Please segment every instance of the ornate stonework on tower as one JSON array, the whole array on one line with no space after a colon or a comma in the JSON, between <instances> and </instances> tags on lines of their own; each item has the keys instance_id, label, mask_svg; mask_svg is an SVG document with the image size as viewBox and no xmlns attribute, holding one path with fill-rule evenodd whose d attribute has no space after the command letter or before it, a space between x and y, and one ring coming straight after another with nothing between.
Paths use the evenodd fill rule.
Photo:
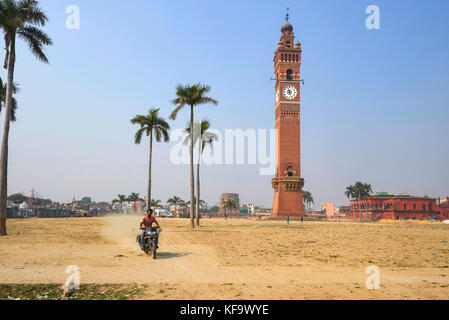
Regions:
<instances>
[{"instance_id":1,"label":"ornate stonework on tower","mask_svg":"<svg viewBox=\"0 0 449 320\"><path fill-rule=\"evenodd\" d=\"M304 179L301 178L300 157L300 88L301 80L300 76L301 56L301 46L299 42L294 44L295 37L293 31L293 26L288 22L289 16L287 12L286 22L281 29L282 35L274 56L275 86L276 102L275 106L276 128L276 176L272 180L272 184L274 191L274 199L272 216L276 217L297 216L305 216L305 212L302 195L302 189L304 185Z\"/></svg>"}]
</instances>

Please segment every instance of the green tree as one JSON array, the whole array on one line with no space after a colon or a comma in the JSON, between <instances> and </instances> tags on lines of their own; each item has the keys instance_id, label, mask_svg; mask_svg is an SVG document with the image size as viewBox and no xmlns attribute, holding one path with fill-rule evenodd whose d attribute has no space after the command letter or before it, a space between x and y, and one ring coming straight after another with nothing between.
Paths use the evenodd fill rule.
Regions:
<instances>
[{"instance_id":1,"label":"green tree","mask_svg":"<svg viewBox=\"0 0 449 320\"><path fill-rule=\"evenodd\" d=\"M199 123L199 130L192 130L194 131L193 139L193 143L195 146L200 139L202 145L199 145L198 150L197 176L196 198L200 198L200 170L201 156L203 152L206 145L210 145L213 149L213 141L218 140L218 136L211 132L207 131L210 127L210 123L206 118ZM189 124L185 130L187 136L184 142L185 144L189 144L191 140L191 132ZM196 218L197 226L201 225L200 224L200 208L200 203L196 203ZM197 131L196 135L195 131Z\"/></svg>"},{"instance_id":2,"label":"green tree","mask_svg":"<svg viewBox=\"0 0 449 320\"><path fill-rule=\"evenodd\" d=\"M155 209L158 208L163 208L162 203L161 205L161 200L158 200L152 199L150 203L150 207Z\"/></svg>"},{"instance_id":3,"label":"green tree","mask_svg":"<svg viewBox=\"0 0 449 320\"><path fill-rule=\"evenodd\" d=\"M194 107L204 104L212 103L217 106L218 102L212 98L207 96L207 93L211 90L210 86L204 85L198 83L193 85L177 85L176 90L176 98L171 101L175 108L170 117L174 121L179 113L184 107L190 107L190 131L193 132L194 116ZM191 135L190 150L190 200L193 205L195 195L194 190L194 177L193 154L193 135ZM194 209L192 206L190 217L191 227L195 228L194 219Z\"/></svg>"},{"instance_id":4,"label":"green tree","mask_svg":"<svg viewBox=\"0 0 449 320\"><path fill-rule=\"evenodd\" d=\"M220 211L220 207L216 205L214 207L213 205L210 209L210 212L214 213L218 213Z\"/></svg>"},{"instance_id":5,"label":"green tree","mask_svg":"<svg viewBox=\"0 0 449 320\"><path fill-rule=\"evenodd\" d=\"M115 203L119 203L120 209L122 214L123 212L123 203L127 201L127 199L126 195L118 194L117 197L117 199L115 199L111 202Z\"/></svg>"},{"instance_id":6,"label":"green tree","mask_svg":"<svg viewBox=\"0 0 449 320\"><path fill-rule=\"evenodd\" d=\"M200 200L199 204L202 206L203 206L207 203L203 200ZM194 197L194 201L193 203L196 208L196 197ZM190 205L190 203L192 202L188 201L184 204L189 205Z\"/></svg>"},{"instance_id":7,"label":"green tree","mask_svg":"<svg viewBox=\"0 0 449 320\"><path fill-rule=\"evenodd\" d=\"M237 205L235 201L236 200L231 199L227 199L224 203L223 207L225 211L225 213L231 212L231 214L232 216L232 212L236 210L237 209Z\"/></svg>"},{"instance_id":8,"label":"green tree","mask_svg":"<svg viewBox=\"0 0 449 320\"><path fill-rule=\"evenodd\" d=\"M7 87L6 85L0 77L0 113L6 106L6 97ZM16 112L18 107L17 101L13 96L12 99L11 120L10 118L11 122L15 122L17 120L16 116ZM20 90L18 86L18 84L14 83L13 86L13 94L17 94Z\"/></svg>"},{"instance_id":9,"label":"green tree","mask_svg":"<svg viewBox=\"0 0 449 320\"><path fill-rule=\"evenodd\" d=\"M140 201L144 201L144 200L140 198L140 194L138 193L131 193L127 198L127 200L128 202L132 202L133 206L132 204L133 213L137 212L136 211L136 202ZM149 206L146 207L149 208Z\"/></svg>"},{"instance_id":10,"label":"green tree","mask_svg":"<svg viewBox=\"0 0 449 320\"><path fill-rule=\"evenodd\" d=\"M311 192L303 190L303 201L306 205L308 211L310 211L311 207L314 203L314 200L312 196Z\"/></svg>"},{"instance_id":11,"label":"green tree","mask_svg":"<svg viewBox=\"0 0 449 320\"><path fill-rule=\"evenodd\" d=\"M179 215L177 211L177 207L180 206L185 205L184 200L183 201L180 197L174 196L167 200L167 204L172 205L175 207L175 213L179 219Z\"/></svg>"},{"instance_id":12,"label":"green tree","mask_svg":"<svg viewBox=\"0 0 449 320\"><path fill-rule=\"evenodd\" d=\"M152 154L153 134L157 142L165 141L163 142L169 142L169 136L168 132L170 128L169 124L162 118L158 116L159 110L161 109L154 108L149 110L149 113L146 115L138 115L134 117L131 121L132 124L139 125L140 129L136 132L135 137L135 143L140 145L144 133L149 139L149 148L148 179L147 188L146 203L148 209L150 207L151 199L151 178L152 158Z\"/></svg>"},{"instance_id":13,"label":"green tree","mask_svg":"<svg viewBox=\"0 0 449 320\"><path fill-rule=\"evenodd\" d=\"M7 200L11 201L17 204L22 204L20 203L26 202L28 201L28 197L21 193L15 193L17 194L13 194L9 196L8 196Z\"/></svg>"},{"instance_id":14,"label":"green tree","mask_svg":"<svg viewBox=\"0 0 449 320\"><path fill-rule=\"evenodd\" d=\"M355 199L359 201L363 199L367 199L372 192L372 188L370 184L364 183L358 181L353 185L349 185L346 189L345 195L350 199ZM359 219L362 220L361 210L361 206L359 204Z\"/></svg>"},{"instance_id":15,"label":"green tree","mask_svg":"<svg viewBox=\"0 0 449 320\"><path fill-rule=\"evenodd\" d=\"M48 19L44 12L40 9L36 0L0 0L0 28L4 31L5 49L6 51L4 63L4 68L7 69L7 77L3 133L0 154L0 235L6 235L7 185L8 159L8 148L10 124L12 117L12 112L14 104L13 99L14 75L16 59L16 42L17 38L22 39L28 46L37 59L45 63L49 62L43 50L45 46L53 45L51 38L43 31L39 27L43 26L47 23Z\"/></svg>"}]
</instances>

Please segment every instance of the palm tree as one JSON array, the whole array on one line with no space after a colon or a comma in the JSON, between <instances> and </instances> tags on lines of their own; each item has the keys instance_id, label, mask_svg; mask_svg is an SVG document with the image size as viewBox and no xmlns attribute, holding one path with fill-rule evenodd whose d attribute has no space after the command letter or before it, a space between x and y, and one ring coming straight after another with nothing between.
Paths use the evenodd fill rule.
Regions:
<instances>
[{"instance_id":1,"label":"palm tree","mask_svg":"<svg viewBox=\"0 0 449 320\"><path fill-rule=\"evenodd\" d=\"M136 202L140 201L144 201L144 200L140 198L140 194L138 193L131 193L127 198L126 200L129 202L132 202L133 204L132 209L133 207L133 213L137 212L136 211ZM147 208L149 208L148 205Z\"/></svg>"},{"instance_id":2,"label":"palm tree","mask_svg":"<svg viewBox=\"0 0 449 320\"><path fill-rule=\"evenodd\" d=\"M231 199L227 199L224 204L223 209L224 207L226 213L228 208L231 212L232 215L232 210L238 209L237 208L237 206L235 200Z\"/></svg>"},{"instance_id":3,"label":"palm tree","mask_svg":"<svg viewBox=\"0 0 449 320\"><path fill-rule=\"evenodd\" d=\"M345 194L348 199L354 199L355 197L355 193L354 186L351 185L346 188Z\"/></svg>"},{"instance_id":4,"label":"palm tree","mask_svg":"<svg viewBox=\"0 0 449 320\"><path fill-rule=\"evenodd\" d=\"M6 100L6 96L7 88L6 83L5 85L3 81L0 77L0 113L5 108ZM11 122L15 122L17 120L16 117L17 105L17 101L13 96L12 101L11 118ZM20 90L17 83L13 83L13 94L17 94Z\"/></svg>"},{"instance_id":5,"label":"palm tree","mask_svg":"<svg viewBox=\"0 0 449 320\"><path fill-rule=\"evenodd\" d=\"M152 199L150 203L150 207L155 209L156 208L163 208L162 203L161 205L161 200L156 200Z\"/></svg>"},{"instance_id":6,"label":"palm tree","mask_svg":"<svg viewBox=\"0 0 449 320\"><path fill-rule=\"evenodd\" d=\"M132 124L140 125L140 129L136 132L135 137L135 143L140 145L142 137L144 133L149 137L149 167L146 203L148 209L150 207L151 199L151 175L152 153L153 133L157 142L161 142L163 138L165 142L169 142L169 136L168 131L170 128L169 124L162 118L158 116L159 109L154 108L150 109L148 115L138 115L134 117L131 121Z\"/></svg>"},{"instance_id":7,"label":"palm tree","mask_svg":"<svg viewBox=\"0 0 449 320\"><path fill-rule=\"evenodd\" d=\"M127 201L127 199L126 195L117 194L117 199L115 199L111 202L115 203L119 203L121 212L123 213L123 203Z\"/></svg>"},{"instance_id":8,"label":"palm tree","mask_svg":"<svg viewBox=\"0 0 449 320\"><path fill-rule=\"evenodd\" d=\"M174 196L173 197L167 200L167 204L172 205L175 207L175 213L179 219L179 216L177 212L177 208L178 206L182 206L182 204L185 204L183 200L180 197Z\"/></svg>"},{"instance_id":9,"label":"palm tree","mask_svg":"<svg viewBox=\"0 0 449 320\"><path fill-rule=\"evenodd\" d=\"M184 202L186 203L184 204L188 206L191 208L196 208L197 206L196 197L194 197L193 205L191 207L191 201ZM200 200L199 202L199 206L203 207L206 203L204 200Z\"/></svg>"},{"instance_id":10,"label":"palm tree","mask_svg":"<svg viewBox=\"0 0 449 320\"><path fill-rule=\"evenodd\" d=\"M312 205L314 204L314 200L312 196L311 192L303 190L303 201L306 205L309 211L311 206Z\"/></svg>"},{"instance_id":11,"label":"palm tree","mask_svg":"<svg viewBox=\"0 0 449 320\"><path fill-rule=\"evenodd\" d=\"M198 83L193 85L177 85L176 90L176 98L172 100L172 104L176 106L170 117L173 120L175 120L179 111L183 109L186 106L190 107L190 129L193 133L194 115L194 107L203 104L211 103L217 106L218 102L212 98L205 95L211 90L210 86L204 85ZM190 152L190 200L192 204L194 201L194 178L193 155L193 135L191 135ZM194 211L191 206L190 212L191 210L190 219L192 228L195 228L194 221Z\"/></svg>"},{"instance_id":12,"label":"palm tree","mask_svg":"<svg viewBox=\"0 0 449 320\"><path fill-rule=\"evenodd\" d=\"M372 188L370 184L364 183L358 181L354 184L356 185L351 185L346 188L346 190L345 195L350 199L355 199L359 201L363 199L363 198L367 199L372 192ZM362 220L361 210L361 206L359 203L359 219Z\"/></svg>"},{"instance_id":13,"label":"palm tree","mask_svg":"<svg viewBox=\"0 0 449 320\"><path fill-rule=\"evenodd\" d=\"M6 89L4 126L0 155L0 235L6 235L7 186L8 146L11 117L13 106L13 92L14 76L16 57L16 41L18 37L25 41L33 54L42 62L49 63L48 59L43 50L44 46L53 44L51 38L38 27L45 25L48 19L44 12L38 6L38 1L34 0L0 0L0 27L4 33L5 46L6 52L4 64L4 68L8 70Z\"/></svg>"},{"instance_id":14,"label":"palm tree","mask_svg":"<svg viewBox=\"0 0 449 320\"><path fill-rule=\"evenodd\" d=\"M198 148L198 152L197 175L197 182L196 197L200 199L200 170L201 156L204 149L208 143L213 148L213 141L218 140L218 136L216 134L207 131L210 127L210 122L206 119L199 123L200 129L200 134L195 134L195 129L193 139L194 146L199 139L201 142L201 144ZM196 205L196 216L197 226L201 225L200 224L200 213L199 215L200 209L200 204L199 201ZM187 144L191 141L190 136L191 132L189 124L185 130L188 135L183 143Z\"/></svg>"}]
</instances>

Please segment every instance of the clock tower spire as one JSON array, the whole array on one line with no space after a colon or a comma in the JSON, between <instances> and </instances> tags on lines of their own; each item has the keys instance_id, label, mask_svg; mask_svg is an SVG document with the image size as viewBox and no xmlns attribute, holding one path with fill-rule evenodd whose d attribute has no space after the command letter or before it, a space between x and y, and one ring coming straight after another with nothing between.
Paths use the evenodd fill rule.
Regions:
<instances>
[{"instance_id":1,"label":"clock tower spire","mask_svg":"<svg viewBox=\"0 0 449 320\"><path fill-rule=\"evenodd\" d=\"M293 31L293 27L289 21L290 16L287 8L286 21L281 28L282 35L278 44L278 47L274 54L275 92L276 97L275 108L276 130L276 175L272 180L272 184L274 191L274 199L272 216L278 217L295 216L299 217L305 215L302 193L302 189L304 185L304 179L301 178L300 143L300 87L301 81L300 77L301 55L301 44L298 42L294 45L295 37Z\"/></svg>"}]
</instances>

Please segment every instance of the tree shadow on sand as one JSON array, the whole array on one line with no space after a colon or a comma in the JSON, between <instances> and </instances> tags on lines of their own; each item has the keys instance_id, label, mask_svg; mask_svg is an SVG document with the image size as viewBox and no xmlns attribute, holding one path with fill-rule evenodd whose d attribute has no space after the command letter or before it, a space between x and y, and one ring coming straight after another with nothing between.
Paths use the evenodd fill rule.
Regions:
<instances>
[{"instance_id":1,"label":"tree shadow on sand","mask_svg":"<svg viewBox=\"0 0 449 320\"><path fill-rule=\"evenodd\" d=\"M157 252L157 259L167 259L183 257L188 255L192 253L181 253L163 252Z\"/></svg>"}]
</instances>

